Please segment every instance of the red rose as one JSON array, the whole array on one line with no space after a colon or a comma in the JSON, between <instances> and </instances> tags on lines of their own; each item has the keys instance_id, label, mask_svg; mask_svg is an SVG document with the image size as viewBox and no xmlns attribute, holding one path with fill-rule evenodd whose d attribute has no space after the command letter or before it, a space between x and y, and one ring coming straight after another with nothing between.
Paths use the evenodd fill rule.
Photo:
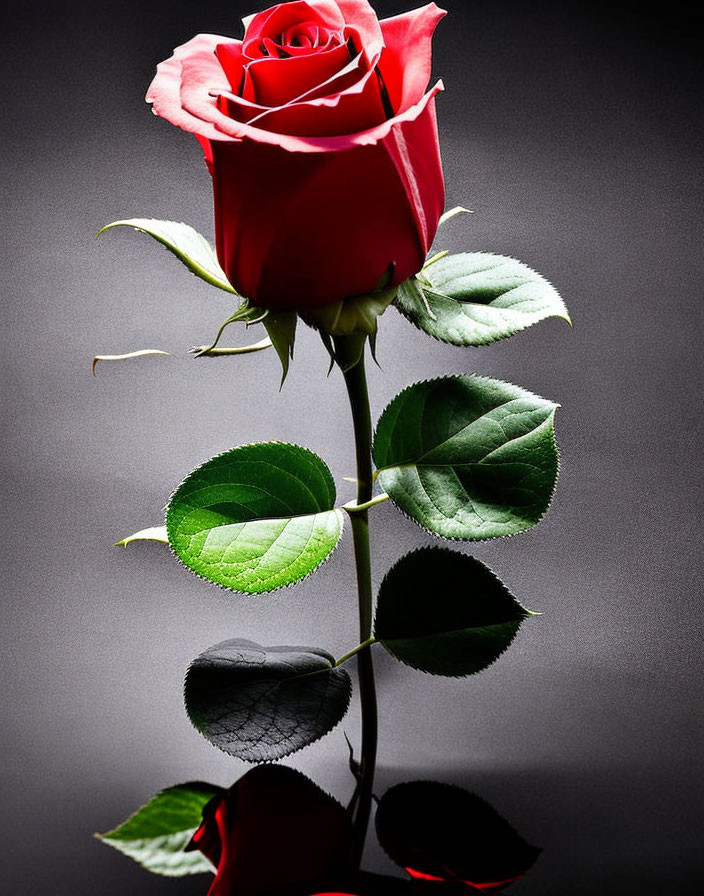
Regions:
<instances>
[{"instance_id":1,"label":"red rose","mask_svg":"<svg viewBox=\"0 0 704 896\"><path fill-rule=\"evenodd\" d=\"M431 67L431 37L444 12L434 4L379 22L367 0L292 0L246 18L243 41L202 33L174 51L173 57L161 63L146 96L154 112L198 137L213 179L218 259L234 286L258 306L277 308L315 307L373 291L389 268L395 285L420 270L432 241L445 200L433 99L441 84L426 93Z\"/></svg>"},{"instance_id":2,"label":"red rose","mask_svg":"<svg viewBox=\"0 0 704 896\"><path fill-rule=\"evenodd\" d=\"M190 848L200 850L217 867L217 874L207 896L256 896L308 885L315 891L315 881L344 876L349 870L353 830L348 815L341 805L297 770L277 765L261 765L250 770L219 799L205 808L203 822L192 839Z\"/></svg>"}]
</instances>

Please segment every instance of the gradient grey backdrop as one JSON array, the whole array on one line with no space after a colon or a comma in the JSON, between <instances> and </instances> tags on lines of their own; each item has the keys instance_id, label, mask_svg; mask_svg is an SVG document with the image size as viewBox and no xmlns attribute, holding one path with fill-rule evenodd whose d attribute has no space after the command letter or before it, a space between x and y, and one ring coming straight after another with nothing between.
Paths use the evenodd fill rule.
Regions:
<instances>
[{"instance_id":1,"label":"gradient grey backdrop","mask_svg":"<svg viewBox=\"0 0 704 896\"><path fill-rule=\"evenodd\" d=\"M447 0L450 16L440 25L435 46L436 71L448 88L437 100L449 205L466 204L476 212L447 226L438 245L510 253L541 271L560 288L573 314L574 328L551 320L494 347L466 351L432 342L389 309L381 325L378 368L370 374L374 413L410 380L471 370L516 382L562 404L557 423L563 471L548 519L526 535L472 547L541 618L526 624L511 651L490 670L466 682L422 676L378 655L381 712L380 787L415 776L457 781L489 799L544 855L513 892L524 895L700 893L702 784L700 555L702 271L700 78L693 27L673 3L647 20L634 4L613 7ZM114 539L159 521L167 495L193 466L229 446L276 438L305 444L330 462L344 500L352 495L353 454L340 376L325 377L327 358L313 333L302 328L292 371L282 393L274 353L217 361L194 361L182 350L209 339L232 308L227 297L190 276L162 248L127 230L92 239L103 223L132 215L184 220L212 237L210 182L196 140L150 115L142 97L156 63L199 30L238 35L238 18L257 6L251 2L127 2L96 4L29 3L5 25L3 57L3 352L3 725L3 893L205 894L206 878L172 881L154 878L90 837L109 828L161 787L197 777L228 786L246 767L218 752L192 729L181 706L182 672L195 654L224 637L243 636L266 643L315 643L338 654L356 644L349 537L323 569L297 587L262 599L231 596L190 576L160 545L111 548ZM375 580L407 549L433 541L387 504L373 511ZM291 760L343 799L350 791L342 727ZM90 378L91 356L146 347L169 349L177 355L103 366ZM381 16L401 11L406 2L378 2ZM343 727L357 740L356 704ZM391 867L372 852L372 867Z\"/></svg>"}]
</instances>

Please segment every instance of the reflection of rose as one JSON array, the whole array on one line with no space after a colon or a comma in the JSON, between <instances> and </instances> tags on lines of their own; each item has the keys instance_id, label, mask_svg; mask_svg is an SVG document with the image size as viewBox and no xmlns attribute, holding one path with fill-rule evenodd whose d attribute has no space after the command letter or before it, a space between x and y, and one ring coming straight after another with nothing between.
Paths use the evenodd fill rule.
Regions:
<instances>
[{"instance_id":1,"label":"reflection of rose","mask_svg":"<svg viewBox=\"0 0 704 896\"><path fill-rule=\"evenodd\" d=\"M198 848L217 867L217 874L207 896L244 896L287 891L291 888L327 879L344 877L349 871L351 848L351 823L343 807L302 774L290 768L274 765L263 765L250 770L221 797L206 806L203 822L193 837L190 848Z\"/></svg>"},{"instance_id":2,"label":"reflection of rose","mask_svg":"<svg viewBox=\"0 0 704 896\"><path fill-rule=\"evenodd\" d=\"M213 178L217 251L220 262L235 287L255 303L267 307L314 307L372 291L390 268L394 285L421 269L445 201L433 101L440 84L426 93L431 67L431 37L443 12L434 4L379 22L367 0L292 0L246 18L243 41L207 34L198 35L161 63L146 96L155 113L199 137Z\"/></svg>"}]
</instances>

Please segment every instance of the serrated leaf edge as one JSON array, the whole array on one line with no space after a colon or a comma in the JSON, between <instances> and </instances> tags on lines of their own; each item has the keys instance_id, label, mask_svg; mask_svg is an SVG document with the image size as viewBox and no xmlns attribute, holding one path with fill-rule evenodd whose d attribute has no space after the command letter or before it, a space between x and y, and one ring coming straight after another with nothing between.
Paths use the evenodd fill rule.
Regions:
<instances>
[{"instance_id":1,"label":"serrated leaf edge","mask_svg":"<svg viewBox=\"0 0 704 896\"><path fill-rule=\"evenodd\" d=\"M192 660L187 667L183 682L183 699L187 717L193 729L213 747L230 757L257 766L277 763L282 759L310 746L334 731L344 718L349 710L352 694L352 681L348 672L340 667L336 667L334 657L322 648L309 647L300 645L296 646L280 645L263 645L250 641L248 642L262 649L267 650L278 647L294 650L323 653L331 665L330 671L342 673L346 686L346 697L344 710L341 714L339 720L330 728L306 743L279 756L268 759L253 760L235 756L219 747L214 743L196 727L187 708L185 688L187 679L193 665L202 653ZM315 670L322 672L327 670ZM210 647L219 646L215 644Z\"/></svg>"},{"instance_id":2,"label":"serrated leaf edge","mask_svg":"<svg viewBox=\"0 0 704 896\"><path fill-rule=\"evenodd\" d=\"M526 528L515 532L482 538L464 538L442 534L430 529L401 508L389 493L389 497L393 505L408 519L428 534L432 536L452 543L461 542L469 542L477 544L520 536L534 528L545 518L552 504L561 470L560 454L555 435L555 428L554 423L556 412L561 406L557 403L553 402L512 383L479 374L452 374L424 380L419 380L406 387L389 401L377 420L372 448L373 460L378 424L386 411L394 401L406 392L418 385L449 379L462 379L470 377L475 379L508 385L520 389L527 395L552 405L552 411L546 419L551 421L550 434L556 458L556 474L545 510L535 522ZM375 469L373 474L375 482L378 474L384 470L405 465L398 464Z\"/></svg>"},{"instance_id":3,"label":"serrated leaf edge","mask_svg":"<svg viewBox=\"0 0 704 896\"><path fill-rule=\"evenodd\" d=\"M481 347L488 346L511 336L547 319L554 318L563 320L571 327L573 326L569 312L561 295L552 282L544 275L536 271L524 262L511 256L480 250L472 252L449 253L453 255L472 254L481 254L514 262L526 268L540 280L553 289L560 299L565 310L565 314L550 313L536 321L523 323L514 329L512 333L489 337L480 342L466 343L459 343L427 331L405 311L395 299L392 303L402 316L420 331L440 342L456 347L465 348ZM451 301L457 301L459 305L476 305L484 308L491 307L491 304L473 303L469 302L464 303L438 292L435 288L430 290ZM417 273L411 279L416 279L420 288L425 291L422 281ZM428 286L432 285L428 281Z\"/></svg>"},{"instance_id":4,"label":"serrated leaf edge","mask_svg":"<svg viewBox=\"0 0 704 896\"><path fill-rule=\"evenodd\" d=\"M101 228L96 234L96 238L108 230L118 226L125 226L130 227L136 231L149 236L162 246L173 255L195 276L212 286L230 294L239 295L236 289L230 284L224 271L222 279L211 274L196 262L189 258L190 263L186 262L182 256L166 241L143 227L133 223L137 220L147 221L152 220L161 224L175 224L187 227L194 231L198 236L202 238L215 255L213 248L205 237L191 225L181 221L169 221L161 219L121 219L110 223Z\"/></svg>"},{"instance_id":5,"label":"serrated leaf edge","mask_svg":"<svg viewBox=\"0 0 704 896\"><path fill-rule=\"evenodd\" d=\"M345 516L341 508L333 506L330 510L321 512L334 512L340 524L340 531L336 542L332 549L319 563L303 576L290 583L283 584L265 591L239 591L229 586L216 582L204 575L194 570L183 561L175 551L172 545L167 525L168 548L180 565L198 578L227 592L254 598L272 594L297 585L302 582L319 569L332 557L341 542L344 531L344 522ZM276 445L301 449L314 457L324 465L328 482L332 485L333 497L333 503L337 498L336 486L330 470L326 462L312 450L298 444L279 441L269 441L265 442L250 442L222 451L203 462L191 470L171 494L164 509L166 523L169 507L176 493L189 477L195 474L208 463L216 459L239 449L249 447L261 445ZM300 514L289 518L293 519L302 516L310 516L316 514Z\"/></svg>"},{"instance_id":6,"label":"serrated leaf edge","mask_svg":"<svg viewBox=\"0 0 704 896\"><path fill-rule=\"evenodd\" d=\"M422 673L433 677L456 678L466 678L484 671L492 665L502 656L515 640L524 621L537 614L527 608L519 601L511 590L488 564L476 557L471 557L485 567L506 591L524 614L520 619L507 621L517 621L519 627L504 647L491 662L475 673L460 673L456 674L432 672L400 658L387 645L385 640L377 637L375 628L376 620L376 609L375 612L373 633L377 643L381 644L390 656L402 664ZM437 547L420 547L404 554L390 567L380 585L378 591L380 591L386 577L404 558L429 550L433 550L452 555L473 556L442 546ZM417 639L407 638L402 640L421 640L429 635L420 635ZM452 632L441 632L434 635L452 634ZM483 626L480 628L491 628L496 626ZM507 623L499 623L496 625L503 625Z\"/></svg>"},{"instance_id":7,"label":"serrated leaf edge","mask_svg":"<svg viewBox=\"0 0 704 896\"><path fill-rule=\"evenodd\" d=\"M217 785L201 781L190 781L177 785L172 785L162 789L135 810L117 826L104 833L94 832L93 837L103 843L107 844L146 869L163 876L170 877L177 877L186 876L197 873L207 873L208 868L188 870L182 873L176 873L162 870L155 872L124 851L119 844L132 844L157 839L163 837L194 832L198 826L174 831L167 835L158 835L158 838L145 837L129 840L114 836L117 832L135 818L146 808L169 791L181 788L203 786L214 791L209 799L225 793L225 789ZM210 866L210 870L215 873L216 869L204 854L202 859ZM184 850L174 852L175 856Z\"/></svg>"}]
</instances>

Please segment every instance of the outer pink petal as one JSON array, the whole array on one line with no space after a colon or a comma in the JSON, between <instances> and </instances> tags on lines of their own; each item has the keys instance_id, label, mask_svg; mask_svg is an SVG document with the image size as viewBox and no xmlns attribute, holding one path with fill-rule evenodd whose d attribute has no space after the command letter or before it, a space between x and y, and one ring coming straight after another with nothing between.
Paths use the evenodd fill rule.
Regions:
<instances>
[{"instance_id":1,"label":"outer pink petal","mask_svg":"<svg viewBox=\"0 0 704 896\"><path fill-rule=\"evenodd\" d=\"M376 56L380 51L383 45L383 38L379 22L376 13L367 0L335 0L347 24L356 27L360 35L363 48L370 58Z\"/></svg>"},{"instance_id":2,"label":"outer pink petal","mask_svg":"<svg viewBox=\"0 0 704 896\"><path fill-rule=\"evenodd\" d=\"M366 145L373 145L384 138L396 122L415 119L420 114L431 96L443 87L440 83L427 95L399 115L372 128L338 136L296 136L275 133L234 120L218 109L218 94L231 95L230 85L215 55L216 45L229 42L228 38L210 34L201 34L176 49L172 57L159 65L146 96L156 114L187 131L194 133L202 141L237 141L246 139L265 145L278 146L290 152L313 153L343 151ZM358 89L356 84L348 90Z\"/></svg>"},{"instance_id":3,"label":"outer pink petal","mask_svg":"<svg viewBox=\"0 0 704 896\"><path fill-rule=\"evenodd\" d=\"M446 11L431 3L426 6L380 21L385 46L379 65L393 107L397 113L404 111L417 102L424 93L430 80L432 63L431 58L431 44L434 31L439 20L446 15Z\"/></svg>"},{"instance_id":4,"label":"outer pink petal","mask_svg":"<svg viewBox=\"0 0 704 896\"><path fill-rule=\"evenodd\" d=\"M145 100L153 105L153 112L185 130L207 139L222 139L223 135L213 124L213 112L217 113L217 94L230 91L231 87L223 70L215 55L217 44L232 43L241 46L241 42L214 34L198 34L185 44L175 49L172 57L157 65L157 72L148 89ZM189 70L184 74L184 65L187 61Z\"/></svg>"}]
</instances>

